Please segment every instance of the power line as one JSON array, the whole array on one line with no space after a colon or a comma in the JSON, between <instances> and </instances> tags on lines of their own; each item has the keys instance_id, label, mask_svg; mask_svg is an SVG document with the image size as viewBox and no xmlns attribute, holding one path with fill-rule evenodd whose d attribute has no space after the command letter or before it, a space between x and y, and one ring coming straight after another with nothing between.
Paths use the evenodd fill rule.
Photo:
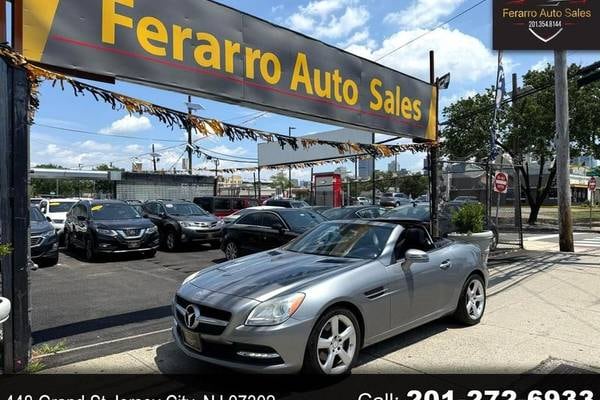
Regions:
<instances>
[{"instance_id":1,"label":"power line","mask_svg":"<svg viewBox=\"0 0 600 400\"><path fill-rule=\"evenodd\" d=\"M79 133L89 135L109 137L124 138L138 140L142 140L146 141L148 140L156 142L162 142L183 143L183 140L168 139L148 138L143 138L134 136L122 135L116 135L89 131L62 127L44 124L34 123L34 125L47 128L59 130L67 132L75 133Z\"/></svg>"},{"instance_id":2,"label":"power line","mask_svg":"<svg viewBox=\"0 0 600 400\"><path fill-rule=\"evenodd\" d=\"M398 47L392 50L380 57L374 61L379 61L385 58L399 50L411 44L434 31L447 24L462 16L480 5L486 2L488 0L481 0L470 7L455 15L449 19L445 21L440 23L434 27L421 34Z\"/></svg>"},{"instance_id":3,"label":"power line","mask_svg":"<svg viewBox=\"0 0 600 400\"><path fill-rule=\"evenodd\" d=\"M257 158L253 157L236 156L223 153L210 149L205 148L198 145L196 145L196 147L203 151L213 153L222 156L224 156L236 158L247 160L250 160L257 161Z\"/></svg>"}]
</instances>

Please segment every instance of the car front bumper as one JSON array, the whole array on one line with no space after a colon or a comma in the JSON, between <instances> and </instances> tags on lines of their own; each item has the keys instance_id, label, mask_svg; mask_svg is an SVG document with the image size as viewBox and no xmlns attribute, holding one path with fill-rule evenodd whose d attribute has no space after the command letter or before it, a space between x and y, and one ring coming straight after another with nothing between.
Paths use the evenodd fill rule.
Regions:
<instances>
[{"instance_id":1,"label":"car front bumper","mask_svg":"<svg viewBox=\"0 0 600 400\"><path fill-rule=\"evenodd\" d=\"M101 253L124 253L149 251L158 249L160 242L158 233L155 233L143 236L142 238L133 240L131 239L125 239L119 236L112 236L98 235L94 243L95 245L95 251Z\"/></svg>"},{"instance_id":2,"label":"car front bumper","mask_svg":"<svg viewBox=\"0 0 600 400\"><path fill-rule=\"evenodd\" d=\"M58 242L56 236L52 236L43 240L37 245L31 247L31 259L35 261L37 260L54 258L58 256Z\"/></svg>"},{"instance_id":3,"label":"car front bumper","mask_svg":"<svg viewBox=\"0 0 600 400\"><path fill-rule=\"evenodd\" d=\"M185 342L183 332L185 328L178 319L174 317L173 321L172 334L177 345L184 353L191 357L210 363L228 368L255 373L297 373L302 369L306 345L313 326L313 320L299 321L291 318L282 324L276 326L256 327L242 325L231 329L226 329L222 336L200 335L203 350L199 351ZM255 353L278 355L267 359L257 357Z\"/></svg>"},{"instance_id":4,"label":"car front bumper","mask_svg":"<svg viewBox=\"0 0 600 400\"><path fill-rule=\"evenodd\" d=\"M192 228L186 227L181 229L181 238L180 236L182 242L203 242L220 241L222 237L222 228L216 229Z\"/></svg>"}]
</instances>

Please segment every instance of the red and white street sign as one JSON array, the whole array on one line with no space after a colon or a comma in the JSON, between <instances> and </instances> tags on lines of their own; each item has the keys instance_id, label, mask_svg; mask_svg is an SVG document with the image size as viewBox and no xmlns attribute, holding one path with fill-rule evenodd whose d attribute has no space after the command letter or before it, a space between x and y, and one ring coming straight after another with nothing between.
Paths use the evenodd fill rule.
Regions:
<instances>
[{"instance_id":1,"label":"red and white street sign","mask_svg":"<svg viewBox=\"0 0 600 400\"><path fill-rule=\"evenodd\" d=\"M494 182L494 191L498 193L507 193L508 187L508 176L506 173L502 172L496 172Z\"/></svg>"},{"instance_id":2,"label":"red and white street sign","mask_svg":"<svg viewBox=\"0 0 600 400\"><path fill-rule=\"evenodd\" d=\"M591 191L595 191L597 186L597 182L595 177L591 177L588 182L588 189Z\"/></svg>"}]
</instances>

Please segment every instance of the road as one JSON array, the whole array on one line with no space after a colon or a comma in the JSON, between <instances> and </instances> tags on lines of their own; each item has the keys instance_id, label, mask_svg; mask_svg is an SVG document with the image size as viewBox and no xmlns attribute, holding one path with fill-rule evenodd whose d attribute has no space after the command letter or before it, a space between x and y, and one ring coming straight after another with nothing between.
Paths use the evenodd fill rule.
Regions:
<instances>
[{"instance_id":1,"label":"road","mask_svg":"<svg viewBox=\"0 0 600 400\"><path fill-rule=\"evenodd\" d=\"M31 272L32 310L32 332L34 348L41 343L50 344L61 343L61 347L66 346L67 351L49 361L56 365L140 347L149 344L163 343L170 339L170 303L176 289L189 274L223 260L223 253L219 250L211 250L207 247L199 246L174 253L158 252L154 258L145 259L131 256L91 263L84 262L79 254L61 252L59 265L36 270Z\"/></svg>"}]
</instances>

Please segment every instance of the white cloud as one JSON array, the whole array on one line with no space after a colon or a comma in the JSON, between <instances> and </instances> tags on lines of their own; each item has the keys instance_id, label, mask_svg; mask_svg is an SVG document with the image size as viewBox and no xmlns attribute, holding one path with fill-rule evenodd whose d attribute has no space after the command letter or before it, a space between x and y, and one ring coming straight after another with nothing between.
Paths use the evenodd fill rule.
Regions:
<instances>
[{"instance_id":1,"label":"white cloud","mask_svg":"<svg viewBox=\"0 0 600 400\"><path fill-rule=\"evenodd\" d=\"M309 3L305 6L299 6L297 11L288 18L286 23L290 28L321 39L341 39L367 24L370 14L366 7L358 4L357 0L316 0Z\"/></svg>"},{"instance_id":2,"label":"white cloud","mask_svg":"<svg viewBox=\"0 0 600 400\"><path fill-rule=\"evenodd\" d=\"M127 115L122 118L118 120L113 122L110 127L104 128L100 130L100 133L105 134L112 134L133 133L148 130L152 128L152 125L149 119L145 116L139 116Z\"/></svg>"},{"instance_id":3,"label":"white cloud","mask_svg":"<svg viewBox=\"0 0 600 400\"><path fill-rule=\"evenodd\" d=\"M216 153L220 153L231 156L243 156L247 154L247 150L240 146L234 147L229 147L224 145L220 145L212 148L207 149L209 150Z\"/></svg>"},{"instance_id":4,"label":"white cloud","mask_svg":"<svg viewBox=\"0 0 600 400\"><path fill-rule=\"evenodd\" d=\"M545 70L548 64L552 65L548 58L544 57L544 58L540 60L535 64L531 66L531 70L537 71L541 71Z\"/></svg>"},{"instance_id":5,"label":"white cloud","mask_svg":"<svg viewBox=\"0 0 600 400\"><path fill-rule=\"evenodd\" d=\"M111 151L112 149L112 145L108 143L101 143L91 140L87 140L81 143L76 143L75 146L77 146L84 150L103 151Z\"/></svg>"},{"instance_id":6,"label":"white cloud","mask_svg":"<svg viewBox=\"0 0 600 400\"><path fill-rule=\"evenodd\" d=\"M497 55L487 48L483 42L477 38L464 33L457 29L451 29L447 27L432 31L423 39L403 47L379 61L392 68L425 80L429 80L429 60L428 49L434 50L436 58L436 70L439 76L449 71L452 75L452 82L451 86L458 87L465 83L472 83L486 77L494 77L497 67ZM384 39L382 43L375 47L363 45L351 45L346 50L369 59L376 60L426 32L423 28L413 30L401 30ZM504 58L505 71L509 71L512 67L511 59ZM423 41L427 42L427 46L423 48Z\"/></svg>"},{"instance_id":7,"label":"white cloud","mask_svg":"<svg viewBox=\"0 0 600 400\"><path fill-rule=\"evenodd\" d=\"M414 0L410 6L400 11L387 14L384 19L384 22L392 24L399 24L403 29L418 28L428 28L437 25L441 19L450 15L465 1L463 0Z\"/></svg>"},{"instance_id":8,"label":"white cloud","mask_svg":"<svg viewBox=\"0 0 600 400\"><path fill-rule=\"evenodd\" d=\"M138 144L132 144L125 146L125 152L134 155L141 154L148 150L150 150L145 148ZM156 150L156 145L155 148Z\"/></svg>"}]
</instances>

